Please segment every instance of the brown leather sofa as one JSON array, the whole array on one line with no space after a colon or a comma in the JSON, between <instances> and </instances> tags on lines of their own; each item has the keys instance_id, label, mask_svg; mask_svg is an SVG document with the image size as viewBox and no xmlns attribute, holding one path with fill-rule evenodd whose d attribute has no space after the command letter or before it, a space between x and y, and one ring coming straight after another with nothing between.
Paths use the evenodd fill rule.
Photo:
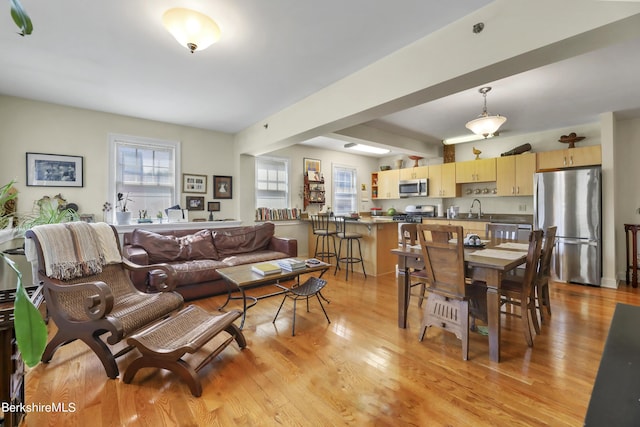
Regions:
<instances>
[{"instance_id":1,"label":"brown leather sofa","mask_svg":"<svg viewBox=\"0 0 640 427\"><path fill-rule=\"evenodd\" d=\"M297 256L297 240L273 236L275 228L274 223L265 223L260 225L238 227L207 229L196 228L184 230L164 231L158 233L143 229L136 229L123 235L123 256L136 264L145 265L161 263L167 263L175 269L177 282L176 290L187 300L195 299L219 294L227 291L226 283L217 272L218 268L265 261ZM139 290L147 290L149 286L148 274L133 272L132 281Z\"/></svg>"}]
</instances>

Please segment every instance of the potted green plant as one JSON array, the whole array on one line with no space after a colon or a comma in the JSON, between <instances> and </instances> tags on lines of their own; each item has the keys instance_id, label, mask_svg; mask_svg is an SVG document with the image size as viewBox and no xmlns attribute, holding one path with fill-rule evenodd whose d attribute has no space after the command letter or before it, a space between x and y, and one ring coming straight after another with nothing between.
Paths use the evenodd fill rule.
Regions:
<instances>
[{"instance_id":1,"label":"potted green plant","mask_svg":"<svg viewBox=\"0 0 640 427\"><path fill-rule=\"evenodd\" d=\"M0 252L0 257L16 274L17 280L14 307L14 326L17 344L19 349L26 364L31 367L36 365L39 361L45 349L47 340L47 329L45 324L39 311L31 301L22 281L22 274L13 260L9 258L2 252ZM0 188L0 229L4 229L12 226L13 212L7 212L6 204L17 197L17 191L13 190L14 180Z\"/></svg>"},{"instance_id":2,"label":"potted green plant","mask_svg":"<svg viewBox=\"0 0 640 427\"><path fill-rule=\"evenodd\" d=\"M119 211L116 212L116 220L117 224L122 225L128 225L131 221L131 212L127 208L127 203L132 200L129 197L129 192L125 195L119 192L117 195L117 204Z\"/></svg>"},{"instance_id":3,"label":"potted green plant","mask_svg":"<svg viewBox=\"0 0 640 427\"><path fill-rule=\"evenodd\" d=\"M14 327L18 348L26 365L32 367L38 364L46 346L47 340L47 328L43 320L41 313L31 300L22 283L22 274L13 261L0 251L0 256L4 261L16 274L17 278L14 307Z\"/></svg>"}]
</instances>

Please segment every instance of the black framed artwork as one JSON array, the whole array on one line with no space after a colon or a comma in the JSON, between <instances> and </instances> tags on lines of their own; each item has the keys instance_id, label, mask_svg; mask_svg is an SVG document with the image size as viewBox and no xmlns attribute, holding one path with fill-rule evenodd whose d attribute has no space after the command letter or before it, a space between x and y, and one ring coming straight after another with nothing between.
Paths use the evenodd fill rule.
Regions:
<instances>
[{"instance_id":1,"label":"black framed artwork","mask_svg":"<svg viewBox=\"0 0 640 427\"><path fill-rule=\"evenodd\" d=\"M58 155L56 154L32 153L26 152L26 159L27 186L75 187L83 187L83 156Z\"/></svg>"},{"instance_id":2,"label":"black framed artwork","mask_svg":"<svg viewBox=\"0 0 640 427\"><path fill-rule=\"evenodd\" d=\"M190 196L186 196L186 202L188 211L189 210L204 210L204 197Z\"/></svg>"},{"instance_id":3,"label":"black framed artwork","mask_svg":"<svg viewBox=\"0 0 640 427\"><path fill-rule=\"evenodd\" d=\"M232 176L223 176L213 175L213 199L232 199Z\"/></svg>"}]
</instances>

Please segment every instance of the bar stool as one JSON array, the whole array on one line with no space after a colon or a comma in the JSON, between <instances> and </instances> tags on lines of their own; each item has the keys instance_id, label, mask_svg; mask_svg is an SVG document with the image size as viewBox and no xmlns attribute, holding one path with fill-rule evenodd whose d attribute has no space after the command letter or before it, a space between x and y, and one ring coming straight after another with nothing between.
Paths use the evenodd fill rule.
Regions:
<instances>
[{"instance_id":1,"label":"bar stool","mask_svg":"<svg viewBox=\"0 0 640 427\"><path fill-rule=\"evenodd\" d=\"M319 214L317 215L312 215L311 218L312 226L314 235L316 235L316 245L314 257L323 259L327 258L330 263L332 257L337 259L338 255L337 254L335 238L336 234L336 230L330 228L330 216L327 214ZM330 237L334 246L332 250L329 240Z\"/></svg>"},{"instance_id":2,"label":"bar stool","mask_svg":"<svg viewBox=\"0 0 640 427\"><path fill-rule=\"evenodd\" d=\"M346 217L335 217L336 235L339 239L336 267L334 271L334 275L337 273L340 263L344 263L346 266L346 275L345 279L348 280L349 270L349 265L351 265L351 270L353 273L353 265L358 263L362 264L363 273L366 279L366 273L361 250L360 240L363 236L361 234L354 232L348 232L346 229L346 224L350 221L357 221L357 219L353 219ZM353 253L353 242L356 241L358 245L358 257L355 257ZM346 241L346 257L341 257L342 245L342 241Z\"/></svg>"}]
</instances>

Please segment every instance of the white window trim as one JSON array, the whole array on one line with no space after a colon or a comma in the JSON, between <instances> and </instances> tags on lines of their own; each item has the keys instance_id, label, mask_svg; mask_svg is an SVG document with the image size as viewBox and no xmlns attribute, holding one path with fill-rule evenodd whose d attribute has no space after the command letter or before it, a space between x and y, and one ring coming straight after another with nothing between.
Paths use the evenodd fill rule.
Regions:
<instances>
[{"instance_id":1,"label":"white window trim","mask_svg":"<svg viewBox=\"0 0 640 427\"><path fill-rule=\"evenodd\" d=\"M175 157L175 180L174 185L176 190L175 195L176 199L172 202L176 206L182 198L181 175L181 145L180 141L163 140L152 138L127 135L122 134L108 133L109 153L109 168L108 193L106 199L112 204L111 219L115 218L116 204L116 170L117 166L116 157L116 145L119 143L127 143L165 148L170 147L174 149Z\"/></svg>"},{"instance_id":2,"label":"white window trim","mask_svg":"<svg viewBox=\"0 0 640 427\"><path fill-rule=\"evenodd\" d=\"M358 190L359 186L358 175L358 169L356 166L352 165L336 163L332 163L331 175L332 185L332 195L331 199L333 204L332 206L334 211L337 205L335 187L335 185L333 185L335 168L341 168L354 170L355 174L355 203L356 211L358 211L358 207L360 202L360 196Z\"/></svg>"},{"instance_id":3,"label":"white window trim","mask_svg":"<svg viewBox=\"0 0 640 427\"><path fill-rule=\"evenodd\" d=\"M286 164L287 182L287 209L290 209L292 205L291 176L291 161L288 157L268 156L257 156L254 165L254 187L257 181L258 171L258 159L269 160L283 162ZM258 193L257 186L254 195L254 203L256 209L262 207L257 205Z\"/></svg>"}]
</instances>

